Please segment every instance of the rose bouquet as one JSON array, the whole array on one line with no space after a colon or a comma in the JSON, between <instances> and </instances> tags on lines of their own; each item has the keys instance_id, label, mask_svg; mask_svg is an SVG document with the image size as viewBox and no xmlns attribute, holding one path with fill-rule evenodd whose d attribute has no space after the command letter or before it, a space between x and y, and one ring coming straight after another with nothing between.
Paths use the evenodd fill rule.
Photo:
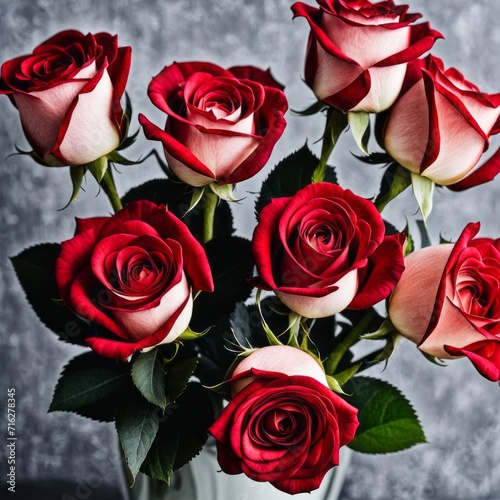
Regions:
<instances>
[{"instance_id":1,"label":"rose bouquet","mask_svg":"<svg viewBox=\"0 0 500 500\"><path fill-rule=\"evenodd\" d=\"M386 206L411 185L424 222L430 216L435 186L461 191L493 179L500 170L500 152L481 162L491 136L500 131L500 94L486 94L429 52L442 35L402 5L364 0L318 0L316 7L297 1L291 10L310 25L303 76L318 102L296 115L314 115L325 124L319 156L303 145L272 168L266 165L286 126L289 112L285 89L269 71L248 65L225 69L212 62L173 62L153 77L147 91L151 104L165 116L159 125L145 113L135 117L126 91L132 48L119 46L117 36L64 31L43 42L29 54L5 62L1 69L0 92L7 95L17 109L31 151L25 153L46 167L68 168L73 187L69 203L76 202L83 181L90 172L109 199L114 213L76 219L75 233L61 243L36 245L11 258L19 280L40 320L62 340L88 349L67 363L55 390L50 411L69 411L97 420L114 422L124 458L133 479L140 473L168 484L172 475L199 454L209 436L216 442L219 467L227 474L242 474L289 494L314 491L339 461L343 445L364 453L396 452L426 441L415 410L397 387L365 373L369 368L387 363L401 336L409 338L431 361L466 357L487 380L500 381L500 334L499 319L500 245L496 239L477 237L479 223L469 223L457 241L417 249L409 226L397 229L381 215ZM352 165L379 164L385 168L377 197L370 200L340 186L328 160L343 134L352 134L359 148ZM115 181L118 164L131 167L147 160L157 162L164 178L147 182L120 196ZM252 240L236 236L231 206L246 203L257 216ZM239 194L245 181L266 168L270 170L255 198ZM141 139L147 152L133 161L124 150ZM129 125L141 127L130 136Z\"/></svg>"}]
</instances>

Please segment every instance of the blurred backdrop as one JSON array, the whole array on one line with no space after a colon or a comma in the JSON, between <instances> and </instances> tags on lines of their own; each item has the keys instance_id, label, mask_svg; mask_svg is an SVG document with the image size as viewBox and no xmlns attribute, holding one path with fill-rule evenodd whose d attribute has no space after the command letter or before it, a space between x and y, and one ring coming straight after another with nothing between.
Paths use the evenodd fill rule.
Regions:
<instances>
[{"instance_id":1,"label":"blurred backdrop","mask_svg":"<svg viewBox=\"0 0 500 500\"><path fill-rule=\"evenodd\" d=\"M108 200L99 193L94 180L89 178L77 202L61 212L72 192L67 168L43 168L26 157L9 157L15 145L28 150L16 111L6 96L0 96L0 241L1 245L0 408L6 408L7 387L15 387L17 398L17 483L66 481L66 492L77 498L76 489L86 482L102 498L120 498L117 485L121 481L115 433L112 425L99 423L67 413L46 414L56 382L64 364L83 349L62 344L38 321L24 297L8 259L26 247L43 242L59 242L72 236L75 217L109 214ZM62 29L74 28L86 32L106 31L119 35L120 45L132 45L133 51L131 72L127 89L135 111L131 131L138 129L137 112L144 112L157 124L163 119L146 96L147 83L166 65L174 61L207 60L225 67L250 64L264 68L270 67L277 80L283 83L291 108L300 111L314 102L314 96L302 80L304 55L309 29L304 19L291 20L291 0L86 0L0 0L0 63L31 51L38 44ZM444 369L427 362L409 342L403 341L385 371L378 369L371 374L393 382L408 396L421 418L429 443L397 454L377 456L354 454L341 497L346 500L407 499L500 499L500 387L480 377L468 361L455 361ZM411 12L421 12L447 38L436 43L433 53L459 70L485 92L500 92L500 3L496 0L439 0L408 0ZM455 240L468 221L482 220L482 236L500 237L500 177L497 181L462 194L440 189L435 194L435 205L428 224L432 242L438 243L440 235ZM304 118L288 113L288 126L269 163L259 176L239 186L237 196L250 198L275 163L307 142L314 149L325 123L322 115ZM359 195L370 197L377 193L381 172L379 168L358 163L348 151L357 151L346 133L333 158L341 185L352 189ZM122 167L117 182L120 193L147 180L163 176L153 158L140 166ZM401 230L406 225L406 216L417 213L416 204L409 189L401 198L389 205L383 215ZM238 232L249 237L254 224L251 198L235 208ZM136 145L126 155L134 159L159 143L147 143L141 133ZM6 478L6 447L0 446L0 477ZM6 417L2 417L2 427L6 430ZM1 492L7 491L2 478ZM496 140L489 151L499 147Z\"/></svg>"}]
</instances>

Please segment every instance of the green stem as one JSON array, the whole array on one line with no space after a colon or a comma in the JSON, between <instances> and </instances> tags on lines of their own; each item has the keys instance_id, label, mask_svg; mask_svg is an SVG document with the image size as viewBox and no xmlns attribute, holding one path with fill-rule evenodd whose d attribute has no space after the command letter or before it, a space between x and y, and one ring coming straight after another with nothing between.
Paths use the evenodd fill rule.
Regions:
<instances>
[{"instance_id":1,"label":"green stem","mask_svg":"<svg viewBox=\"0 0 500 500\"><path fill-rule=\"evenodd\" d=\"M205 203L203 215L203 243L207 243L209 241L213 238L214 226L214 220L215 212L218 202L218 196L210 192L205 192Z\"/></svg>"},{"instance_id":2,"label":"green stem","mask_svg":"<svg viewBox=\"0 0 500 500\"><path fill-rule=\"evenodd\" d=\"M348 122L346 114L334 108L329 107L327 115L325 130L323 138L321 156L319 163L312 175L311 182L323 182L326 172L327 163L336 144L340 135L347 126Z\"/></svg>"},{"instance_id":3,"label":"green stem","mask_svg":"<svg viewBox=\"0 0 500 500\"><path fill-rule=\"evenodd\" d=\"M356 325L355 324L349 333L336 347L327 359L325 363L325 372L329 375L333 375L344 355L349 351L350 347L357 342L362 334L366 332L366 330L371 322L376 317L376 312L371 308Z\"/></svg>"},{"instance_id":4,"label":"green stem","mask_svg":"<svg viewBox=\"0 0 500 500\"><path fill-rule=\"evenodd\" d=\"M120 198L117 192L112 173L109 167L108 167L105 173L100 182L100 184L107 196L110 202L115 213L123 208Z\"/></svg>"}]
</instances>

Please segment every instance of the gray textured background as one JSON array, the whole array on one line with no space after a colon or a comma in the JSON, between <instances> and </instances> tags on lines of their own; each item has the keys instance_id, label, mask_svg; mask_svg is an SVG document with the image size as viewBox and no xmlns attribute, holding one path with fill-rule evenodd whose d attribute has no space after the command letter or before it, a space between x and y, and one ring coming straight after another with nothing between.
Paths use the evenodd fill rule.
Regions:
<instances>
[{"instance_id":1,"label":"gray textured background","mask_svg":"<svg viewBox=\"0 0 500 500\"><path fill-rule=\"evenodd\" d=\"M23 157L5 158L17 145L26 148L16 112L5 96L0 98L1 179L0 184L1 255L0 266L1 321L0 340L0 408L6 408L6 387L16 387L18 418L18 482L63 479L70 482L66 493L75 496L85 481L99 493L120 481L113 426L96 423L69 413L46 414L56 380L64 363L83 349L61 344L37 320L23 296L7 258L18 253L27 246L48 241L58 242L71 236L74 216L102 215L110 210L103 195L97 197L96 183L90 178L77 202L63 212L58 211L71 195L67 169L46 169ZM84 32L102 30L119 34L120 44L133 46L133 64L127 89L133 102L135 116L140 110L159 122L161 118L146 97L145 90L151 78L173 60L208 60L224 66L248 64L271 68L276 78L285 84L291 108L302 109L313 102L313 95L301 79L308 26L303 19L291 21L290 0L210 0L117 1L0 0L0 62L27 52L60 29L76 28ZM385 499L500 499L500 450L499 387L481 378L467 361L458 361L443 369L430 364L408 343L404 341L385 372L378 370L373 373L392 382L410 397L424 425L429 443L394 455L370 456L355 453L341 498L366 500ZM443 58L448 66L455 66L485 91L500 91L500 29L500 2L496 0L441 0L437 2L410 0L411 11L420 11L448 40L438 42L433 53ZM454 240L468 221L481 219L485 236L499 237L499 181L458 195L442 189L435 195L435 207L428 226L436 243L440 233ZM356 149L346 136L334 158L341 184L366 197L375 195L379 169L358 164L347 151ZM288 114L289 125L282 140L278 143L268 168L308 140L311 146L321 134L323 117L301 118ZM126 174L117 179L120 192L162 174L154 161L135 167L122 167ZM401 229L405 224L405 217L417 211L409 191L383 214ZM236 209L241 233L248 234L253 223L249 202ZM0 443L0 495L3 499L6 462L4 444ZM133 157L150 148L141 135L138 145L127 155ZM241 185L238 194L258 189L260 178ZM6 416L0 416L0 428L6 428Z\"/></svg>"}]
</instances>

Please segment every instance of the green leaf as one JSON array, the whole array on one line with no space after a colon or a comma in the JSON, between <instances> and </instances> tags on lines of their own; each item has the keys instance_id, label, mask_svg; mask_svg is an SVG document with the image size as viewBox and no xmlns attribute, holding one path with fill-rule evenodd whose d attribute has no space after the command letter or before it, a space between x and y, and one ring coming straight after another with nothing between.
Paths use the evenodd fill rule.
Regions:
<instances>
[{"instance_id":1,"label":"green leaf","mask_svg":"<svg viewBox=\"0 0 500 500\"><path fill-rule=\"evenodd\" d=\"M137 475L157 435L161 413L160 409L150 404L138 394L132 395L125 399L125 404L117 409L115 424L121 446L124 453L125 459L133 478Z\"/></svg>"},{"instance_id":2,"label":"green leaf","mask_svg":"<svg viewBox=\"0 0 500 500\"><path fill-rule=\"evenodd\" d=\"M59 244L46 243L26 249L18 255L11 258L17 277L26 295L28 301L42 323L56 334L62 340L74 344L87 346L83 339L93 333L92 327L73 313L62 303L55 277L55 264L61 248Z\"/></svg>"},{"instance_id":3,"label":"green leaf","mask_svg":"<svg viewBox=\"0 0 500 500\"><path fill-rule=\"evenodd\" d=\"M395 198L411 184L411 173L407 169L396 163L392 163L387 169L382 179L381 184L380 191L374 202L379 212L382 212L386 205Z\"/></svg>"},{"instance_id":4,"label":"green leaf","mask_svg":"<svg viewBox=\"0 0 500 500\"><path fill-rule=\"evenodd\" d=\"M358 409L358 418L360 423L354 439L348 446L357 451L367 453L386 453L399 451L410 447L416 444L426 442L423 431L415 412L408 400L402 395L400 391L385 381L367 377L353 377L344 387L345 392L351 395L344 399Z\"/></svg>"},{"instance_id":5,"label":"green leaf","mask_svg":"<svg viewBox=\"0 0 500 500\"><path fill-rule=\"evenodd\" d=\"M213 403L208 390L198 383L190 383L186 389L177 401L178 407L172 414L165 424L172 427L178 436L179 445L176 457L174 463L174 471L185 465L201 451L208 437L208 429L214 420L214 410Z\"/></svg>"},{"instance_id":6,"label":"green leaf","mask_svg":"<svg viewBox=\"0 0 500 500\"><path fill-rule=\"evenodd\" d=\"M169 403L175 402L177 398L181 395L187 386L190 379L195 371L199 361L197 357L193 357L179 361L173 361L165 365L165 394L167 395Z\"/></svg>"},{"instance_id":7,"label":"green leaf","mask_svg":"<svg viewBox=\"0 0 500 500\"><path fill-rule=\"evenodd\" d=\"M163 409L165 408L166 404L164 375L160 360L158 358L158 349L153 349L146 353L142 353L137 357L132 366L132 378L135 385L147 401Z\"/></svg>"},{"instance_id":8,"label":"green leaf","mask_svg":"<svg viewBox=\"0 0 500 500\"><path fill-rule=\"evenodd\" d=\"M433 196L435 184L432 180L426 177L413 173L412 172L411 178L414 194L419 206L425 223L432 210L433 202Z\"/></svg>"},{"instance_id":9,"label":"green leaf","mask_svg":"<svg viewBox=\"0 0 500 500\"><path fill-rule=\"evenodd\" d=\"M358 146L364 153L368 155L368 148L367 148L370 132L370 114L366 112L348 112L348 122L352 132L354 138Z\"/></svg>"},{"instance_id":10,"label":"green leaf","mask_svg":"<svg viewBox=\"0 0 500 500\"><path fill-rule=\"evenodd\" d=\"M104 176L107 170L108 166L108 158L105 156L103 156L90 163L86 164L85 166L91 173L97 181L99 184Z\"/></svg>"},{"instance_id":11,"label":"green leaf","mask_svg":"<svg viewBox=\"0 0 500 500\"><path fill-rule=\"evenodd\" d=\"M170 485L170 477L173 470L176 455L179 444L179 437L178 433L171 432L165 426L161 426L144 462L142 463L140 471L153 478L164 482Z\"/></svg>"},{"instance_id":12,"label":"green leaf","mask_svg":"<svg viewBox=\"0 0 500 500\"><path fill-rule=\"evenodd\" d=\"M190 326L194 331L202 331L215 324L224 315L231 313L237 302L247 300L253 288L247 281L252 275L254 264L250 241L244 238L233 236L218 236L206 243L205 248L214 281L214 293L201 293L194 302L193 315Z\"/></svg>"},{"instance_id":13,"label":"green leaf","mask_svg":"<svg viewBox=\"0 0 500 500\"><path fill-rule=\"evenodd\" d=\"M299 150L279 162L263 183L259 196L256 202L255 208L257 215L274 198L293 196L297 191L311 183L311 178L320 160L309 150L306 144ZM337 183L337 181L333 167L326 167L325 182Z\"/></svg>"},{"instance_id":14,"label":"green leaf","mask_svg":"<svg viewBox=\"0 0 500 500\"><path fill-rule=\"evenodd\" d=\"M123 397L122 391L126 394L125 389L129 386L130 376L129 371L118 361L102 357L93 352L88 352L72 359L65 367L57 384L50 407L48 411L76 411L83 410L83 414L88 413L84 410L97 403L106 404L108 398L114 394L119 394ZM100 419L99 417L93 417L91 411L89 417Z\"/></svg>"},{"instance_id":15,"label":"green leaf","mask_svg":"<svg viewBox=\"0 0 500 500\"><path fill-rule=\"evenodd\" d=\"M161 421L158 433L141 468L142 472L154 478L168 482L172 471L178 469L187 463L200 452L208 437L207 431L214 419L214 410L212 401L207 390L198 383L190 383L181 396L174 405L169 405Z\"/></svg>"}]
</instances>

